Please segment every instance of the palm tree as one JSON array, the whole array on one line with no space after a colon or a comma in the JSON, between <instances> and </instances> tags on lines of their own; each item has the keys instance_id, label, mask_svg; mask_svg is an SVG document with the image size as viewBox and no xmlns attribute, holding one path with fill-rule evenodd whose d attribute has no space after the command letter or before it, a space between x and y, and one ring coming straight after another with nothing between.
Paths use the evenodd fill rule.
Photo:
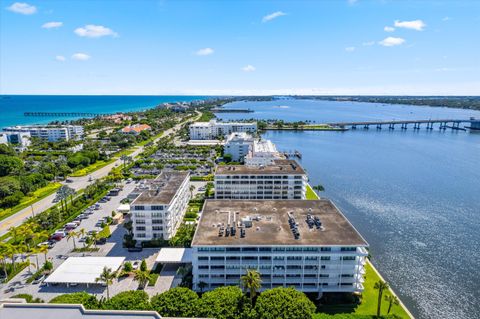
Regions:
<instances>
[{"instance_id":1,"label":"palm tree","mask_svg":"<svg viewBox=\"0 0 480 319\"><path fill-rule=\"evenodd\" d=\"M97 247L97 241L99 238L98 232L97 231L93 231L90 236L93 242L95 249L96 251Z\"/></svg>"},{"instance_id":2,"label":"palm tree","mask_svg":"<svg viewBox=\"0 0 480 319\"><path fill-rule=\"evenodd\" d=\"M47 256L48 250L48 246L44 245L42 245L36 250L38 254L42 253L44 254L45 264L47 261Z\"/></svg>"},{"instance_id":3,"label":"palm tree","mask_svg":"<svg viewBox=\"0 0 480 319\"><path fill-rule=\"evenodd\" d=\"M312 187L313 189L313 190L317 191L317 196L320 197L320 192L321 192L325 191L324 187L322 185L318 184L319 185L316 185Z\"/></svg>"},{"instance_id":4,"label":"palm tree","mask_svg":"<svg viewBox=\"0 0 480 319\"><path fill-rule=\"evenodd\" d=\"M195 186L194 185L190 185L189 189L190 191L191 198L193 198L193 191L195 190Z\"/></svg>"},{"instance_id":5,"label":"palm tree","mask_svg":"<svg viewBox=\"0 0 480 319\"><path fill-rule=\"evenodd\" d=\"M388 311L387 309L387 314L389 314L391 310L393 304L394 305L399 305L399 300L397 296L393 295L386 295L384 299L388 302L389 302Z\"/></svg>"},{"instance_id":6,"label":"palm tree","mask_svg":"<svg viewBox=\"0 0 480 319\"><path fill-rule=\"evenodd\" d=\"M135 280L139 282L139 287L144 288L151 278L150 272L141 270L137 269L139 270L135 270L134 275L134 280Z\"/></svg>"},{"instance_id":7,"label":"palm tree","mask_svg":"<svg viewBox=\"0 0 480 319\"><path fill-rule=\"evenodd\" d=\"M38 254L42 252L41 251L42 247L46 247L48 249L46 246L41 246L38 248L32 248L31 251L34 255L35 253L36 263L36 268L39 269L39 265Z\"/></svg>"},{"instance_id":8,"label":"palm tree","mask_svg":"<svg viewBox=\"0 0 480 319\"><path fill-rule=\"evenodd\" d=\"M75 238L78 237L78 234L74 231L73 230L71 231L67 234L67 240L68 242L71 238L73 241L73 245L75 251L76 249L76 245Z\"/></svg>"},{"instance_id":9,"label":"palm tree","mask_svg":"<svg viewBox=\"0 0 480 319\"><path fill-rule=\"evenodd\" d=\"M35 264L36 263L33 263L29 257L31 256L29 254L28 257L25 262L27 264L28 268L30 274L32 274L31 267L34 266L32 267L37 268Z\"/></svg>"},{"instance_id":10,"label":"palm tree","mask_svg":"<svg viewBox=\"0 0 480 319\"><path fill-rule=\"evenodd\" d=\"M13 242L14 244L17 240L18 230L17 228L12 226L8 230L11 235L13 238Z\"/></svg>"},{"instance_id":11,"label":"palm tree","mask_svg":"<svg viewBox=\"0 0 480 319\"><path fill-rule=\"evenodd\" d=\"M85 237L87 233L85 229L83 228L82 228L78 231L77 235L78 233L78 236L83 238ZM85 244L86 240L83 241L83 245L85 248L86 242Z\"/></svg>"},{"instance_id":12,"label":"palm tree","mask_svg":"<svg viewBox=\"0 0 480 319\"><path fill-rule=\"evenodd\" d=\"M386 282L382 280L380 280L374 284L374 289L377 289L378 291L378 297L377 312L377 316L380 316L381 309L382 295L384 290L388 290L389 286L390 285Z\"/></svg>"},{"instance_id":13,"label":"palm tree","mask_svg":"<svg viewBox=\"0 0 480 319\"><path fill-rule=\"evenodd\" d=\"M107 268L106 265L103 269L103 270L99 277L95 279L95 282L101 282L105 283L106 287L107 295L107 301L109 298L109 285L113 284L113 279L116 278L116 274L109 268Z\"/></svg>"},{"instance_id":14,"label":"palm tree","mask_svg":"<svg viewBox=\"0 0 480 319\"><path fill-rule=\"evenodd\" d=\"M10 245L3 242L0 242L0 258L2 261L4 274L6 279L8 276L7 264L8 250L8 245Z\"/></svg>"},{"instance_id":15,"label":"palm tree","mask_svg":"<svg viewBox=\"0 0 480 319\"><path fill-rule=\"evenodd\" d=\"M242 286L250 291L250 299L253 305L253 300L257 292L261 287L261 285L262 281L260 277L260 273L256 270L252 269L249 269L245 275L241 277L241 280Z\"/></svg>"},{"instance_id":16,"label":"palm tree","mask_svg":"<svg viewBox=\"0 0 480 319\"><path fill-rule=\"evenodd\" d=\"M200 293L203 293L203 289L206 288L207 284L206 282L202 281L201 280L198 284L198 288L200 289Z\"/></svg>"}]
</instances>

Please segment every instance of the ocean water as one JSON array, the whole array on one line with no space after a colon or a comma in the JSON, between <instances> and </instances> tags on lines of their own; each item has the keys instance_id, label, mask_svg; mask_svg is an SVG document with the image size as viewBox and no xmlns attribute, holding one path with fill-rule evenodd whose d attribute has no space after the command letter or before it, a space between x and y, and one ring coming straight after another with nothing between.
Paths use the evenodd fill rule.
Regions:
<instances>
[{"instance_id":1,"label":"ocean water","mask_svg":"<svg viewBox=\"0 0 480 319\"><path fill-rule=\"evenodd\" d=\"M0 127L15 125L36 124L44 124L53 121L61 121L77 119L79 117L25 117L23 112L78 112L106 114L120 112L139 111L154 107L162 103L171 102L187 102L206 98L201 96L75 96L71 95L59 96L49 96L43 95L39 96L27 95L0 95Z\"/></svg>"},{"instance_id":2,"label":"ocean water","mask_svg":"<svg viewBox=\"0 0 480 319\"><path fill-rule=\"evenodd\" d=\"M312 185L322 184L326 190L323 195L334 201L370 244L374 264L417 318L480 318L480 251L478 247L480 234L480 134L466 131L428 131L424 128L418 131L410 130L369 129L343 132L295 132L269 131L263 136L272 140L280 150L299 150L303 155L301 163L308 173ZM269 102L244 102L232 103L226 107L249 108L259 111L255 113L229 113L220 114L223 119L255 118L294 120L313 120L317 122L392 119L464 118L475 117L480 118L480 112L456 109L361 103L291 100L280 100Z\"/></svg>"}]
</instances>

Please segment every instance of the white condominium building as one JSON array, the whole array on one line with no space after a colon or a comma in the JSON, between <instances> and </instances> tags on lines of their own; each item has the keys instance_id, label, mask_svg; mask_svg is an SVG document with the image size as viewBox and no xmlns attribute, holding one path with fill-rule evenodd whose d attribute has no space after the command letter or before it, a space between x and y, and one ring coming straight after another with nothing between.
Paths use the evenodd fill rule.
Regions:
<instances>
[{"instance_id":1,"label":"white condominium building","mask_svg":"<svg viewBox=\"0 0 480 319\"><path fill-rule=\"evenodd\" d=\"M61 140L81 140L84 134L84 130L82 126L74 125L32 125L28 126L15 126L2 128L4 132L17 133L29 133L32 138L38 138L49 141L53 142Z\"/></svg>"},{"instance_id":2,"label":"white condominium building","mask_svg":"<svg viewBox=\"0 0 480 319\"><path fill-rule=\"evenodd\" d=\"M245 158L245 165L252 166L262 166L270 165L276 160L280 159L284 159L284 156L280 154L277 150L276 145L269 140L255 140L251 146Z\"/></svg>"},{"instance_id":3,"label":"white condominium building","mask_svg":"<svg viewBox=\"0 0 480 319\"><path fill-rule=\"evenodd\" d=\"M25 150L31 143L30 139L31 137L30 133L28 132L0 132L0 144L12 144L12 146L21 150Z\"/></svg>"},{"instance_id":4,"label":"white condominium building","mask_svg":"<svg viewBox=\"0 0 480 319\"><path fill-rule=\"evenodd\" d=\"M217 166L214 178L215 194L215 199L306 199L306 192L308 179L306 174L302 167L294 160L275 160L271 165L265 166L225 165L221 165Z\"/></svg>"},{"instance_id":5,"label":"white condominium building","mask_svg":"<svg viewBox=\"0 0 480 319\"><path fill-rule=\"evenodd\" d=\"M196 122L190 125L189 129L190 133L190 140L210 140L215 139L220 136L226 136L232 133L237 132L244 132L253 133L257 132L257 123L255 122L246 123L240 122L218 122L214 119L207 122Z\"/></svg>"},{"instance_id":6,"label":"white condominium building","mask_svg":"<svg viewBox=\"0 0 480 319\"><path fill-rule=\"evenodd\" d=\"M135 240L144 241L158 238L167 240L174 236L183 219L190 198L189 181L189 172L162 172L157 178L151 181L145 182L135 189L134 193L139 194L130 205L131 216L133 223L133 232Z\"/></svg>"},{"instance_id":7,"label":"white condominium building","mask_svg":"<svg viewBox=\"0 0 480 319\"><path fill-rule=\"evenodd\" d=\"M261 290L279 287L293 287L299 291L322 294L324 292L360 292L364 289L363 285L368 244L330 200L281 200L277 201L253 200L249 201L231 200L206 200L192 243L193 289L198 291L202 282L202 289L208 290L227 285L239 285L241 277L250 269L257 270L261 274L262 286Z\"/></svg>"},{"instance_id":8,"label":"white condominium building","mask_svg":"<svg viewBox=\"0 0 480 319\"><path fill-rule=\"evenodd\" d=\"M224 147L224 154L230 154L232 157L232 161L239 162L243 163L245 157L248 153L250 148L254 142L254 138L250 135L244 132L238 133L231 133L227 138Z\"/></svg>"}]
</instances>

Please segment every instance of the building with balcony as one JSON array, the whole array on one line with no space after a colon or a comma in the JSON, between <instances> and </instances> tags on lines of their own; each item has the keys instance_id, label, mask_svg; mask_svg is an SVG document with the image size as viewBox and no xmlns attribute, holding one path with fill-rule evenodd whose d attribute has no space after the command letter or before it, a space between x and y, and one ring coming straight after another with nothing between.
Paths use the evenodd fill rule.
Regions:
<instances>
[{"instance_id":1,"label":"building with balcony","mask_svg":"<svg viewBox=\"0 0 480 319\"><path fill-rule=\"evenodd\" d=\"M26 126L15 126L7 127L3 128L3 132L10 133L29 133L32 138L37 138L48 141L53 142L64 140L66 141L71 140L79 140L83 139L84 134L84 130L82 126L76 125L30 125Z\"/></svg>"},{"instance_id":2,"label":"building with balcony","mask_svg":"<svg viewBox=\"0 0 480 319\"><path fill-rule=\"evenodd\" d=\"M136 196L130 205L130 210L131 214L134 239L138 241L146 241L154 239L163 239L167 240L174 236L181 223L190 199L189 180L189 172L168 172L164 171L154 180L142 182L133 192Z\"/></svg>"},{"instance_id":3,"label":"building with balcony","mask_svg":"<svg viewBox=\"0 0 480 319\"><path fill-rule=\"evenodd\" d=\"M257 122L218 122L214 119L207 122L195 122L189 126L190 140L211 140L216 139L221 136L226 136L236 132L246 132L252 134L257 132Z\"/></svg>"},{"instance_id":4,"label":"building with balcony","mask_svg":"<svg viewBox=\"0 0 480 319\"><path fill-rule=\"evenodd\" d=\"M25 150L31 144L30 140L31 136L29 132L0 132L0 144L12 144L13 147L21 151Z\"/></svg>"},{"instance_id":5,"label":"building with balcony","mask_svg":"<svg viewBox=\"0 0 480 319\"><path fill-rule=\"evenodd\" d=\"M295 160L275 160L271 165L265 166L229 165L221 165L217 166L214 178L215 194L215 199L306 199L307 179L306 173L300 165Z\"/></svg>"},{"instance_id":6,"label":"building with balcony","mask_svg":"<svg viewBox=\"0 0 480 319\"><path fill-rule=\"evenodd\" d=\"M249 150L254 143L254 138L250 135L244 132L237 133L231 133L227 138L225 142L224 149L224 154L230 154L232 157L232 161L239 162L243 163L246 155L248 154Z\"/></svg>"},{"instance_id":7,"label":"building with balcony","mask_svg":"<svg viewBox=\"0 0 480 319\"><path fill-rule=\"evenodd\" d=\"M262 290L278 287L293 287L300 291L312 293L335 292L362 292L364 267L368 253L366 249L369 245L330 200L252 200L248 201L238 200L206 200L192 244L193 290L199 290L199 282L206 283L204 291L227 285L239 285L241 276L249 269L255 269L261 274Z\"/></svg>"},{"instance_id":8,"label":"building with balcony","mask_svg":"<svg viewBox=\"0 0 480 319\"><path fill-rule=\"evenodd\" d=\"M269 140L255 140L250 147L248 152L245 157L245 165L252 166L264 166L271 165L275 160L284 159L284 157L277 149L274 143Z\"/></svg>"}]
</instances>

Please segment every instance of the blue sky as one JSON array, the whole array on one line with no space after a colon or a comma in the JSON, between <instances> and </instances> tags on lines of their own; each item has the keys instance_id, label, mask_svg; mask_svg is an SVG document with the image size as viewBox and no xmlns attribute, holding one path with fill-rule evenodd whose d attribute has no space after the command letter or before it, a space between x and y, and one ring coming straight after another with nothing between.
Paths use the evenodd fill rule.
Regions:
<instances>
[{"instance_id":1,"label":"blue sky","mask_svg":"<svg viewBox=\"0 0 480 319\"><path fill-rule=\"evenodd\" d=\"M0 1L0 93L5 94L336 94L397 94L480 95L480 1L389 1L385 0L289 1L158 1L148 0L126 1L102 0L66 1Z\"/></svg>"}]
</instances>

